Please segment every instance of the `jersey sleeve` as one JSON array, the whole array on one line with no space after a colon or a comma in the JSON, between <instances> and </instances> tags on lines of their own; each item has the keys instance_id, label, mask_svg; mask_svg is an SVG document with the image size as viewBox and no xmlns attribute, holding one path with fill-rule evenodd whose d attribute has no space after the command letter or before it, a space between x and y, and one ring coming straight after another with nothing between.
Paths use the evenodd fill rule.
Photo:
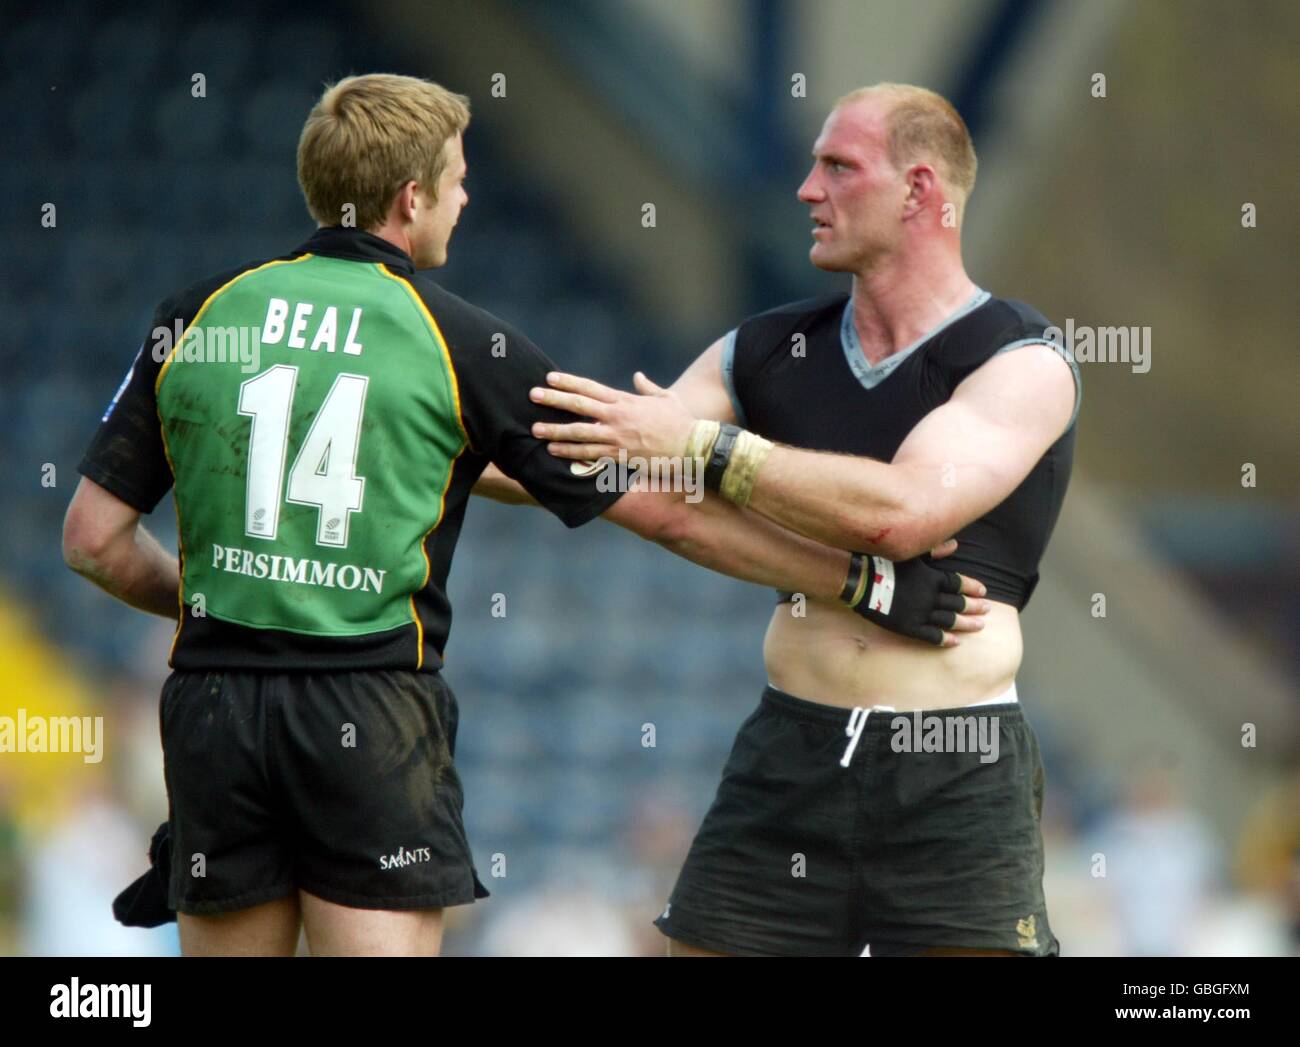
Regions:
<instances>
[{"instance_id":1,"label":"jersey sleeve","mask_svg":"<svg viewBox=\"0 0 1300 1047\"><path fill-rule=\"evenodd\" d=\"M1072 353L1062 345L1061 331L1039 312L1026 304L1018 302L1007 302L1007 307L1013 311L1013 318L992 340L996 347L991 358L1025 346L1043 344L1053 349L1063 360L1070 369L1075 392L1073 409L1067 429L1075 424L1080 409L1082 397L1082 381L1080 371Z\"/></svg>"},{"instance_id":2,"label":"jersey sleeve","mask_svg":"<svg viewBox=\"0 0 1300 1047\"><path fill-rule=\"evenodd\" d=\"M573 529L604 513L624 493L597 483L604 470L583 470L580 464L552 456L543 442L532 435L531 426L538 421L561 423L573 421L574 415L534 403L528 393L535 386L546 386L546 373L557 369L550 359L522 333L501 322L494 332L452 352L461 398L463 421L473 450L495 463L502 472L519 482L539 503Z\"/></svg>"},{"instance_id":3,"label":"jersey sleeve","mask_svg":"<svg viewBox=\"0 0 1300 1047\"><path fill-rule=\"evenodd\" d=\"M173 484L171 468L166 456L156 402L155 387L164 356L154 334L161 328L171 329L172 318L166 302L155 311L152 330L142 343L130 368L101 419L100 424L78 466L80 473L141 513L151 513Z\"/></svg>"},{"instance_id":4,"label":"jersey sleeve","mask_svg":"<svg viewBox=\"0 0 1300 1047\"><path fill-rule=\"evenodd\" d=\"M721 360L721 377L732 407L737 422L743 427L748 424L744 408L737 387L735 375L736 345L738 329L734 328L724 336Z\"/></svg>"}]
</instances>

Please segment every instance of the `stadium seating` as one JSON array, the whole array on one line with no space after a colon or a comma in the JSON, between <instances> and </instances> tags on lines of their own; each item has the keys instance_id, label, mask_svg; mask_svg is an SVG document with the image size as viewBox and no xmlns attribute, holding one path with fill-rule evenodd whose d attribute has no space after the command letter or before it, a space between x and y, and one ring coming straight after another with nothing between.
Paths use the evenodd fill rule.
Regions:
<instances>
[{"instance_id":1,"label":"stadium seating","mask_svg":"<svg viewBox=\"0 0 1300 1047\"><path fill-rule=\"evenodd\" d=\"M436 77L436 69L404 67L403 56L340 46L348 38L346 9L314 3L257 31L251 21L183 23L167 4L133 4L81 38L37 12L6 34L5 53L22 56L28 79L4 87L24 100L6 107L17 152L56 161L4 168L0 185L27 217L51 200L58 208L55 230L24 220L0 263L0 285L14 339L1 348L6 377L0 395L9 423L0 430L0 458L11 471L0 576L24 598L42 629L95 671L152 675L160 666L139 666L139 652L157 624L121 609L62 565L58 537L80 455L146 331L156 302L191 279L296 246L312 229L294 178L297 134L321 83L360 69L391 69ZM543 874L543 855L605 846L646 782L669 776L688 786L698 816L711 795L726 749L763 683L758 644L769 596L759 590L718 579L598 522L573 535L540 511L472 503L452 573L453 626L447 675L463 704L458 756L466 786L468 827L484 871L493 852L509 853L512 882L525 885ZM597 276L578 239L561 228L546 200L498 161L489 134L474 125L467 139L472 201L452 243L452 261L439 277L450 288L518 325L566 368L627 384L634 367L665 375L681 368L651 319L634 311L625 290ZM148 522L167 542L175 539L170 497ZM57 494L31 481L45 461L58 466ZM495 591L508 595L506 619L488 614ZM194 71L204 72L206 97L190 93ZM646 722L657 727L655 748L641 745ZM33 175L53 167L61 172L52 184Z\"/></svg>"}]
</instances>

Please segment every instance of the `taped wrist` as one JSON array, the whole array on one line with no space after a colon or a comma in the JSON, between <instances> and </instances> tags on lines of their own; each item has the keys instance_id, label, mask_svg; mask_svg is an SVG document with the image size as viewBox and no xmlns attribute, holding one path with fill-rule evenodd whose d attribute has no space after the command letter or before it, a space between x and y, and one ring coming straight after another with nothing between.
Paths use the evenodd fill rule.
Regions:
<instances>
[{"instance_id":1,"label":"taped wrist","mask_svg":"<svg viewBox=\"0 0 1300 1047\"><path fill-rule=\"evenodd\" d=\"M731 424L697 422L693 428L687 446L687 454L706 459L703 481L706 488L718 493L741 508L748 504L759 469L775 444L755 434ZM716 436L710 442L708 430L702 428L706 425L718 426ZM707 455L701 452L707 446Z\"/></svg>"},{"instance_id":2,"label":"taped wrist","mask_svg":"<svg viewBox=\"0 0 1300 1047\"><path fill-rule=\"evenodd\" d=\"M693 426L687 442L685 457L697 460L697 467L702 470L707 466L720 433L721 425L717 421L703 420L697 420Z\"/></svg>"},{"instance_id":3,"label":"taped wrist","mask_svg":"<svg viewBox=\"0 0 1300 1047\"><path fill-rule=\"evenodd\" d=\"M865 554L855 552L851 554L850 562L845 582L840 594L840 601L852 608L856 608L863 598L868 588L869 578L867 571Z\"/></svg>"},{"instance_id":4,"label":"taped wrist","mask_svg":"<svg viewBox=\"0 0 1300 1047\"><path fill-rule=\"evenodd\" d=\"M736 440L741 430L738 426L731 424L721 424L704 471L704 483L706 488L715 492L720 492L726 470L730 463Z\"/></svg>"}]
</instances>

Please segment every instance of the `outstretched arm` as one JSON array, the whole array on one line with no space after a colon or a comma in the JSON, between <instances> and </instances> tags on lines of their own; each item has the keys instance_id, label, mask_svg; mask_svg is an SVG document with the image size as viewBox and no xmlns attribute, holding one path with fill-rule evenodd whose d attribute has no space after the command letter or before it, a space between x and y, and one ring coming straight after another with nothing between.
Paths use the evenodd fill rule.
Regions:
<instances>
[{"instance_id":1,"label":"outstretched arm","mask_svg":"<svg viewBox=\"0 0 1300 1047\"><path fill-rule=\"evenodd\" d=\"M1073 409L1075 387L1068 366L1050 346L1027 346L988 361L957 387L951 399L922 419L903 441L891 463L775 447L760 469L748 504L758 513L822 541L850 541L853 548L872 549L897 560L914 556L992 510L1012 493L1066 428Z\"/></svg>"},{"instance_id":2,"label":"outstretched arm","mask_svg":"<svg viewBox=\"0 0 1300 1047\"><path fill-rule=\"evenodd\" d=\"M850 569L850 555L791 532L708 493L696 504L686 503L681 495L632 489L606 511L603 517L701 566L756 584L804 594L808 599L839 605ZM858 614L892 631L949 647L959 643L956 633L978 631L989 606L982 583L915 560L908 564L890 565L889 571L898 570L896 602L891 578L890 597L881 603L872 596L873 590L859 589ZM957 543L947 541L935 555L950 555Z\"/></svg>"},{"instance_id":3,"label":"outstretched arm","mask_svg":"<svg viewBox=\"0 0 1300 1047\"><path fill-rule=\"evenodd\" d=\"M873 552L897 561L913 558L989 511L1008 496L1067 427L1074 401L1073 376L1056 348L1043 344L1025 346L993 358L960 384L949 401L928 414L905 439L891 463L775 445L764 457L746 499L748 507L780 525L830 545ZM533 399L595 420L591 422L537 424L533 434L553 442L552 453L564 458L594 458L626 448L630 456L683 456L696 417L671 391L659 389L642 376L636 378L640 397L573 376L558 374L551 379L552 388L534 390Z\"/></svg>"}]
</instances>

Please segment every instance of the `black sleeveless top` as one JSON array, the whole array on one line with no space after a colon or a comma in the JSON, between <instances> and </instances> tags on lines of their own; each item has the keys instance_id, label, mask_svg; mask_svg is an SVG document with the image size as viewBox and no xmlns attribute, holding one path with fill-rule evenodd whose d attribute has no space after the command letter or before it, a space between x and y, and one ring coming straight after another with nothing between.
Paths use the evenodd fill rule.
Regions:
<instances>
[{"instance_id":1,"label":"black sleeveless top","mask_svg":"<svg viewBox=\"0 0 1300 1047\"><path fill-rule=\"evenodd\" d=\"M947 401L962 380L995 355L1031 343L1053 343L1045 335L1050 322L1028 304L992 297L984 291L914 344L871 367L860 350L848 294L831 295L785 305L747 319L725 339L723 373L739 421L747 428L771 440L801 448L891 460L905 437L926 414ZM1076 405L1065 433L1051 446L1020 485L1003 502L956 534L960 549L942 564L984 582L990 598L1024 608L1038 580L1038 565L1059 514L1071 472L1081 389L1078 367L1068 353L1062 352L1075 377Z\"/></svg>"}]
</instances>

